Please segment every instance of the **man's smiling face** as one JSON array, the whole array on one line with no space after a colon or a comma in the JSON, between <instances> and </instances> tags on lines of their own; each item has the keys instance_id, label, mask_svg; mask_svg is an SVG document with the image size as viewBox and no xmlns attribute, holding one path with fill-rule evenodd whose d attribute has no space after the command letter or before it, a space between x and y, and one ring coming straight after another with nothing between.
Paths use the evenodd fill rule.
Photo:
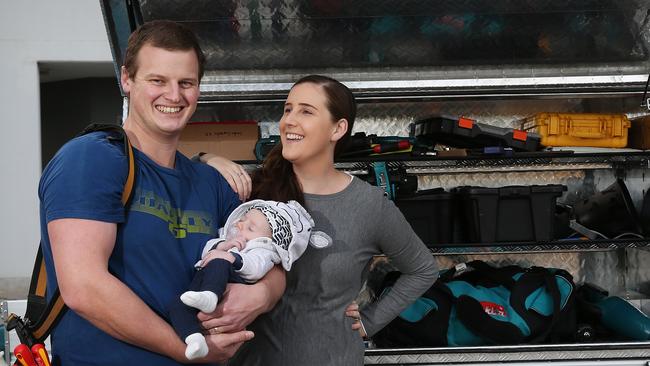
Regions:
<instances>
[{"instance_id":1,"label":"man's smiling face","mask_svg":"<svg viewBox=\"0 0 650 366\"><path fill-rule=\"evenodd\" d=\"M125 70L122 71L122 85L129 98L130 105L129 118L143 129L153 134L172 135L179 133L184 127L195 111L199 95L199 66L196 54L193 50L171 51L146 44L139 50L137 58L137 70L135 75L127 75Z\"/></svg>"}]
</instances>

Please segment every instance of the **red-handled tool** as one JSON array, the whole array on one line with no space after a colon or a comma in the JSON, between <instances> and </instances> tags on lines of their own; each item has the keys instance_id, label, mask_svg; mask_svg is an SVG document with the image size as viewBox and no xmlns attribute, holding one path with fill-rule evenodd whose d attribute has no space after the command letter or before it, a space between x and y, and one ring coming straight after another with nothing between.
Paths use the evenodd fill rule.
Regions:
<instances>
[{"instance_id":1,"label":"red-handled tool","mask_svg":"<svg viewBox=\"0 0 650 366\"><path fill-rule=\"evenodd\" d=\"M411 146L410 142L406 140L402 140L402 141L386 143L377 144L371 148L372 153L382 153L386 152L402 150L403 149L407 149Z\"/></svg>"},{"instance_id":2,"label":"red-handled tool","mask_svg":"<svg viewBox=\"0 0 650 366\"><path fill-rule=\"evenodd\" d=\"M45 347L43 344L36 344L32 346L31 350L34 358L38 366L51 366L49 356Z\"/></svg>"},{"instance_id":3,"label":"red-handled tool","mask_svg":"<svg viewBox=\"0 0 650 366\"><path fill-rule=\"evenodd\" d=\"M14 354L16 358L18 363L22 366L39 366L34 359L31 351L27 345L23 344L18 344L14 349Z\"/></svg>"},{"instance_id":4,"label":"red-handled tool","mask_svg":"<svg viewBox=\"0 0 650 366\"><path fill-rule=\"evenodd\" d=\"M401 140L394 142L383 142L378 144L374 144L369 148L361 150L349 151L343 154L343 156L363 155L370 154L378 154L397 151L407 149L411 147L411 143L407 140Z\"/></svg>"}]
</instances>

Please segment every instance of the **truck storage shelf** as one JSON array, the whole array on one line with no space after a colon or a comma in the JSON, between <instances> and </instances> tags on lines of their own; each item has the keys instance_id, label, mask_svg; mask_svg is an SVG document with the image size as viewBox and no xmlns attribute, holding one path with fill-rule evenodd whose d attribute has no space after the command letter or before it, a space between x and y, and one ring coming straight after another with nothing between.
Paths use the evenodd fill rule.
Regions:
<instances>
[{"instance_id":1,"label":"truck storage shelf","mask_svg":"<svg viewBox=\"0 0 650 366\"><path fill-rule=\"evenodd\" d=\"M527 365L546 364L552 361L571 361L570 365L593 365L597 360L599 365L604 364L609 360L614 361L625 359L630 361L624 365L647 365L647 361L650 357L650 342L627 342L621 343L566 344L558 345L530 345L487 347L457 347L406 349L368 349L365 353L365 365L380 365L384 364L397 365L449 364L508 363L520 362ZM631 361L638 359L638 363Z\"/></svg>"},{"instance_id":2,"label":"truck storage shelf","mask_svg":"<svg viewBox=\"0 0 650 366\"><path fill-rule=\"evenodd\" d=\"M650 238L636 238L632 239L609 239L587 240L576 239L572 240L560 240L541 242L527 242L511 243L501 242L493 243L461 244L455 244L452 246L444 246L430 247L431 252L435 255L470 254L514 253L552 252L593 251L598 251L611 250L625 248L646 248L650 247Z\"/></svg>"},{"instance_id":3,"label":"truck storage shelf","mask_svg":"<svg viewBox=\"0 0 650 366\"><path fill-rule=\"evenodd\" d=\"M528 171L545 171L628 168L648 168L650 160L650 150L644 151L635 151L596 153L574 153L565 151L553 152L542 152L516 153L512 156L479 156L457 157L422 156L418 157L399 155L389 155L361 158L340 160L335 164L338 169L346 171L356 175L368 174L369 167L375 162L386 162L389 168L404 167L409 174L429 174L497 172ZM254 161L240 161L249 171L260 167L260 162Z\"/></svg>"}]
</instances>

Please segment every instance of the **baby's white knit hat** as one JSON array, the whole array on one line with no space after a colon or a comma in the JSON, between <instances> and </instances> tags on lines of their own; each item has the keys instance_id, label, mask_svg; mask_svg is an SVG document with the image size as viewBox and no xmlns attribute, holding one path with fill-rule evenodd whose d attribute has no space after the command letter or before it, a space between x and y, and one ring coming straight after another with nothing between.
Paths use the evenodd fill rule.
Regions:
<instances>
[{"instance_id":1,"label":"baby's white knit hat","mask_svg":"<svg viewBox=\"0 0 650 366\"><path fill-rule=\"evenodd\" d=\"M308 243L317 248L324 248L332 245L332 239L324 232L312 230L315 223L307 211L297 201L281 202L266 200L251 200L240 205L230 215L224 227L225 233L247 212L252 209L257 209L264 214L271 228L273 243L282 260L282 266L289 272L294 261L298 259L305 251Z\"/></svg>"}]
</instances>

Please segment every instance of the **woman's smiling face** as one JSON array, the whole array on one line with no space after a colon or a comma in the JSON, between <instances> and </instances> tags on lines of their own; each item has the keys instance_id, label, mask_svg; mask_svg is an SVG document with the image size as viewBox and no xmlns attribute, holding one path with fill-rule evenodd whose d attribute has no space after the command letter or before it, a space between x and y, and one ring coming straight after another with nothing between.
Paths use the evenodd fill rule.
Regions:
<instances>
[{"instance_id":1,"label":"woman's smiling face","mask_svg":"<svg viewBox=\"0 0 650 366\"><path fill-rule=\"evenodd\" d=\"M282 156L293 163L301 163L320 160L326 158L333 159L334 147L337 139L333 139L333 135L336 129L336 125L328 108L328 100L322 87L313 83L303 83L295 85L291 90L284 105L284 112L279 125L282 144Z\"/></svg>"}]
</instances>

